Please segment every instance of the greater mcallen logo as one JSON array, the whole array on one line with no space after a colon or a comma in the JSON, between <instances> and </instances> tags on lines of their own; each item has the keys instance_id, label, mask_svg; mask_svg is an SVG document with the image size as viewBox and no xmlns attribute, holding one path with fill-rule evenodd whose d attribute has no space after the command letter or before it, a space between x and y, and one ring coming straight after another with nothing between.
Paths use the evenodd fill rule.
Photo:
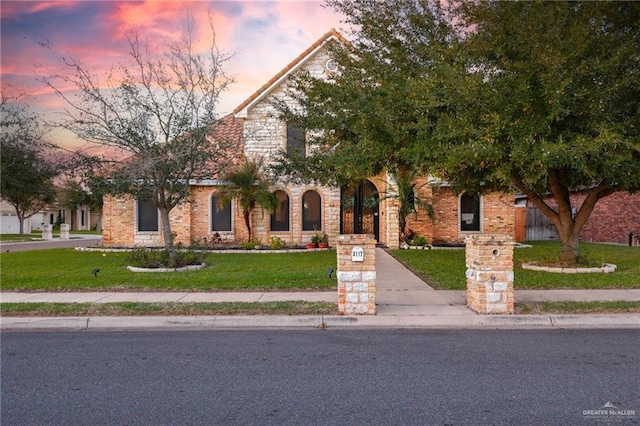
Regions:
<instances>
[{"instance_id":1,"label":"greater mcallen logo","mask_svg":"<svg viewBox=\"0 0 640 426\"><path fill-rule=\"evenodd\" d=\"M586 419L590 419L605 422L618 422L626 420L635 419L636 417L636 410L621 409L610 402L608 402L599 409L593 410L583 410L583 415Z\"/></svg>"}]
</instances>

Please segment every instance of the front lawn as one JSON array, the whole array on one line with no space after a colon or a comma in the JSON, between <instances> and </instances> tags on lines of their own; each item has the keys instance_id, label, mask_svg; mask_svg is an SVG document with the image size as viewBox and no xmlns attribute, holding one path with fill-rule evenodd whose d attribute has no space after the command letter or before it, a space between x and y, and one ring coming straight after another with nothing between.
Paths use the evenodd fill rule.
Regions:
<instances>
[{"instance_id":1,"label":"front lawn","mask_svg":"<svg viewBox=\"0 0 640 426\"><path fill-rule=\"evenodd\" d=\"M19 234L0 234L0 242L14 242L37 241L42 240L42 232L37 233Z\"/></svg>"},{"instance_id":2,"label":"front lawn","mask_svg":"<svg viewBox=\"0 0 640 426\"><path fill-rule=\"evenodd\" d=\"M69 316L142 316L153 315L164 316L187 315L191 316L212 315L338 315L337 304L324 302L286 301L277 302L254 302L250 303L240 302L205 303L156 303L120 302L99 304L85 303L0 303L0 316L7 317L38 316L50 317Z\"/></svg>"},{"instance_id":3,"label":"front lawn","mask_svg":"<svg viewBox=\"0 0 640 426\"><path fill-rule=\"evenodd\" d=\"M544 289L577 288L595 289L616 288L640 288L640 248L616 245L580 243L580 254L591 262L603 262L616 264L618 268L616 272L608 274L564 274L524 270L520 266L524 262L553 260L559 254L559 242L531 242L532 248L515 248L514 253L514 285L516 289ZM391 254L424 279L428 284L437 289L450 290L462 290L466 289L465 270L465 250L392 250Z\"/></svg>"},{"instance_id":4,"label":"front lawn","mask_svg":"<svg viewBox=\"0 0 640 426\"><path fill-rule=\"evenodd\" d=\"M517 303L515 307L516 314L600 314L623 313L640 313L640 302L634 301L610 301L608 302L545 302L523 303Z\"/></svg>"},{"instance_id":5,"label":"front lawn","mask_svg":"<svg viewBox=\"0 0 640 426\"><path fill-rule=\"evenodd\" d=\"M291 253L262 253L250 254L240 253L208 254L205 260L207 267L198 271L159 273L135 273L126 269L126 253L79 252L72 249L53 249L47 250L0 253L0 280L3 291L188 291L222 291L317 290L337 289L335 274L329 279L326 272L329 267L336 269L336 251L326 251ZM100 269L96 276L92 275L93 269Z\"/></svg>"}]
</instances>

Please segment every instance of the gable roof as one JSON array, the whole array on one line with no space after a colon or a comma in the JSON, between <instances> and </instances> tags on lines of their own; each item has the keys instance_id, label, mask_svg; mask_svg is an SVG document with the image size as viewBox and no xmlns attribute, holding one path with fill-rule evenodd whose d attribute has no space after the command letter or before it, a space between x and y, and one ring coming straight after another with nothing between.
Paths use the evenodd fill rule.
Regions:
<instances>
[{"instance_id":1,"label":"gable roof","mask_svg":"<svg viewBox=\"0 0 640 426\"><path fill-rule=\"evenodd\" d=\"M242 103L234 109L233 113L238 117L243 118L247 118L248 109L263 99L277 86L284 80L301 67L318 51L327 43L333 40L337 40L348 45L348 41L338 32L334 29L331 29L297 57Z\"/></svg>"}]
</instances>

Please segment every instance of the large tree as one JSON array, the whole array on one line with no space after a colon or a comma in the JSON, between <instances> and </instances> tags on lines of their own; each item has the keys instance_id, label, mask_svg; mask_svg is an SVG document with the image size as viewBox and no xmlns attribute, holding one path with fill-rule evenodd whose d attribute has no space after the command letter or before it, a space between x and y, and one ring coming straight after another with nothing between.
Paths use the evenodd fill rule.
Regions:
<instances>
[{"instance_id":1,"label":"large tree","mask_svg":"<svg viewBox=\"0 0 640 426\"><path fill-rule=\"evenodd\" d=\"M61 125L83 140L123 151L129 155L111 174L111 193L129 194L137 198L151 199L159 211L165 247L169 252L170 259L174 258L175 253L169 213L175 207L187 201L190 194L189 187L193 180L211 177L222 170L231 159L234 150L229 149L232 142L219 138L212 140L217 118L216 107L220 94L232 81L223 71L223 65L230 58L217 49L212 25L208 49L203 52L195 50L193 23L192 19L179 40L156 44L156 50L143 43L139 31L133 30L128 33L130 62L114 66L107 75L98 76L83 67L80 62L68 56L60 58L67 71L40 78L43 82L64 99L69 107L65 110L66 119ZM66 89L71 86L79 96L72 96Z\"/></svg>"},{"instance_id":2,"label":"large tree","mask_svg":"<svg viewBox=\"0 0 640 426\"><path fill-rule=\"evenodd\" d=\"M415 175L416 170L425 170L425 160L416 156L415 146L418 141L431 139L431 127L437 120L437 115L440 108L437 84L426 77L438 72L440 57L448 54L453 34L439 3L404 0L381 2L370 0L327 0L328 5L347 17L346 21L353 30L347 34L348 41L331 45L329 50L339 69L327 79L301 72L292 78L288 94L298 102L294 108L287 102L277 103L283 117L307 129L312 153L309 157L284 153L276 170L295 181L314 180L329 184L349 185L387 170L398 176Z\"/></svg>"},{"instance_id":3,"label":"large tree","mask_svg":"<svg viewBox=\"0 0 640 426\"><path fill-rule=\"evenodd\" d=\"M55 146L43 140L43 131L40 118L25 107L2 96L0 102L0 196L14 207L19 223L19 233L24 234L24 221L38 212L45 206L55 200L55 191L52 179L58 174L58 168L52 157Z\"/></svg>"},{"instance_id":4,"label":"large tree","mask_svg":"<svg viewBox=\"0 0 640 426\"><path fill-rule=\"evenodd\" d=\"M464 59L466 73L447 84L453 108L441 127L445 143L440 147L446 152L443 170L447 179L459 187L478 191L515 188L525 194L556 226L561 240L560 260L569 264L578 261L578 236L598 200L618 191L636 191L640 189L640 3L624 2L469 2L461 5L455 12L463 42L459 57ZM581 205L573 205L570 196L575 190L587 193Z\"/></svg>"},{"instance_id":5,"label":"large tree","mask_svg":"<svg viewBox=\"0 0 640 426\"><path fill-rule=\"evenodd\" d=\"M349 36L353 43L336 47L333 53L340 66L335 78L325 81L304 74L296 79L291 92L301 104L298 110L283 108L285 118L299 120L315 133L316 154L308 159L284 158L280 169L301 180L311 176L338 183L395 167L401 174L413 169L443 177L457 190L477 193L498 190L523 192L557 226L561 241L561 260L572 264L578 259L578 236L598 200L614 192L640 190L640 70L640 4L623 2L452 2L444 11L438 1L392 0L381 3L370 0L329 0L327 4L345 15L355 29ZM588 193L581 206L572 206L570 196L575 190Z\"/></svg>"},{"instance_id":6,"label":"large tree","mask_svg":"<svg viewBox=\"0 0 640 426\"><path fill-rule=\"evenodd\" d=\"M427 200L416 200L411 179L426 175L432 164L422 151L417 155L417 144L428 145L443 106L439 97L440 91L437 80L428 77L441 73L442 58L451 54L450 46L455 40L453 29L439 3L404 0L382 2L371 0L328 0L327 4L346 17L346 22L352 30L342 42L328 47L339 69L326 80L301 71L293 77L287 94L297 101L295 107L285 101L275 102L283 118L308 130L311 155L307 157L294 153L283 153L273 168L277 175L286 175L291 182L312 181L341 186L351 186L382 172L389 172L391 186L396 189L387 192L385 198L395 198L399 204L399 222L401 233L405 233L406 219L418 205L430 212Z\"/></svg>"}]
</instances>

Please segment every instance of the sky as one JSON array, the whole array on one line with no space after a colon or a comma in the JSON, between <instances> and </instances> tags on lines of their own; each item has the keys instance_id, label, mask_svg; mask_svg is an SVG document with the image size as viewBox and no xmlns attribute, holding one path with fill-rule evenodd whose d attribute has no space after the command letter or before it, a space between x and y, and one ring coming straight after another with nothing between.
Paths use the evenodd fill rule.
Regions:
<instances>
[{"instance_id":1,"label":"sky","mask_svg":"<svg viewBox=\"0 0 640 426\"><path fill-rule=\"evenodd\" d=\"M50 43L57 53L74 56L92 73L104 73L114 65L126 63L128 47L124 33L133 26L141 27L144 36L151 40L173 40L186 25L190 15L194 18L196 31L201 30L203 42L209 34L208 14L212 16L218 49L234 57L225 65L225 71L234 77L236 82L221 96L218 112L220 116L230 112L330 29L343 30L342 18L320 1L307 0L285 1L152 1L10 1L2 0L0 4L1 12L0 35L0 77L4 95L25 94L22 100L48 120L55 120L64 108L64 103L47 88L36 80L36 72L61 69L56 57L40 43ZM61 130L49 133L49 138L60 145L70 148L84 146L74 136Z\"/></svg>"}]
</instances>

